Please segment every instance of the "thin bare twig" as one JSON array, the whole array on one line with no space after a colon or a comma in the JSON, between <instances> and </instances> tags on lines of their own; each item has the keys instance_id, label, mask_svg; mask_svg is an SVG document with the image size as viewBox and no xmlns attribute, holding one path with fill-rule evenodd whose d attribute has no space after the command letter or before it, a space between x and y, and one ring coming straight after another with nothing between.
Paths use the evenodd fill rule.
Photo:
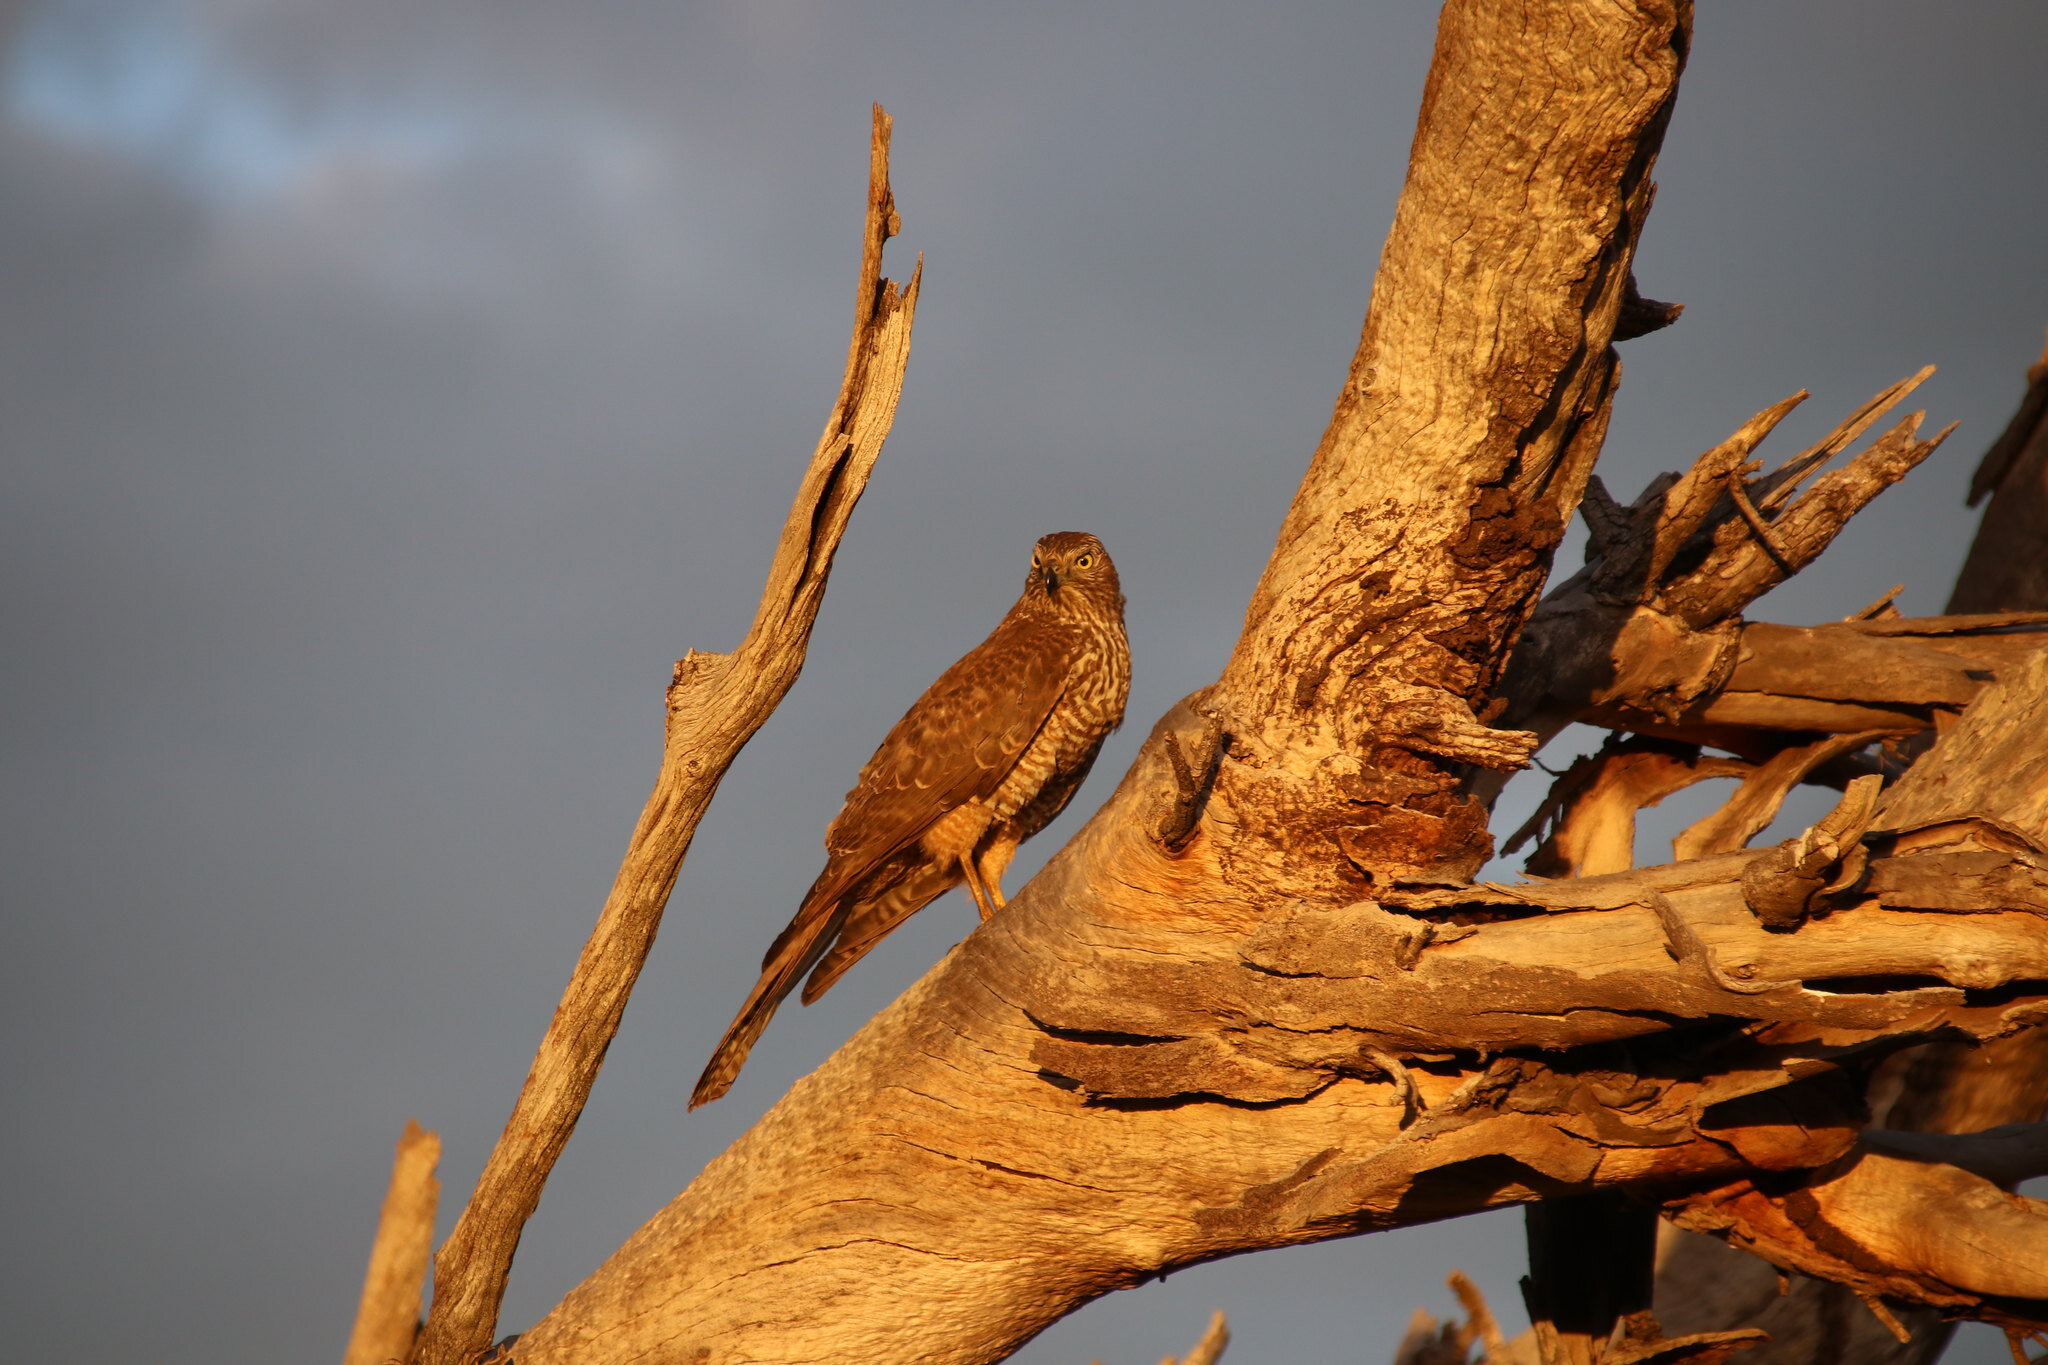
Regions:
<instances>
[{"instance_id":1,"label":"thin bare twig","mask_svg":"<svg viewBox=\"0 0 2048 1365\"><path fill-rule=\"evenodd\" d=\"M1777 543L1762 516L1747 494L1741 470L1731 472L1727 482L1728 493L1736 508L1759 542L1780 570L1789 578L1797 570L1785 552Z\"/></svg>"},{"instance_id":2,"label":"thin bare twig","mask_svg":"<svg viewBox=\"0 0 2048 1365\"><path fill-rule=\"evenodd\" d=\"M1192 1351L1178 1361L1169 1356L1162 1361L1162 1365L1215 1365L1221 1358L1230 1340L1226 1317L1222 1310L1216 1310L1203 1336Z\"/></svg>"},{"instance_id":3,"label":"thin bare twig","mask_svg":"<svg viewBox=\"0 0 2048 1365\"><path fill-rule=\"evenodd\" d=\"M1453 1270L1446 1281L1467 1313L1468 1327L1478 1341L1483 1344L1489 1360L1499 1360L1505 1349L1506 1343L1498 1324L1478 1287L1461 1271Z\"/></svg>"},{"instance_id":4,"label":"thin bare twig","mask_svg":"<svg viewBox=\"0 0 2048 1365\"><path fill-rule=\"evenodd\" d=\"M582 1111L652 941L694 831L728 766L795 682L836 550L892 423L908 358L919 273L901 290L879 275L883 245L900 227L887 175L891 120L878 104L873 111L868 198L856 319L842 387L785 523L756 616L745 642L731 655L690 652L678 664L667 697L667 725L662 765L614 884L537 1053L515 1108L458 1223L436 1259L434 1302L413 1357L422 1365L461 1365L488 1347L520 1234Z\"/></svg>"}]
</instances>

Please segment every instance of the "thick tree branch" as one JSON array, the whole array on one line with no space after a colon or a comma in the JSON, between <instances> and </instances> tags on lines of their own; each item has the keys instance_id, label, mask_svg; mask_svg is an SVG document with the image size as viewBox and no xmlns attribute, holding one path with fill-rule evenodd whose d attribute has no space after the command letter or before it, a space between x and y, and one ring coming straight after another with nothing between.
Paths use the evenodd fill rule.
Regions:
<instances>
[{"instance_id":1,"label":"thick tree branch","mask_svg":"<svg viewBox=\"0 0 2048 1365\"><path fill-rule=\"evenodd\" d=\"M519 1236L584 1106L648 951L694 831L730 763L795 683L837 547L893 421L907 363L921 268L901 290L880 275L883 245L900 227L888 179L889 116L874 107L868 195L855 323L842 387L784 525L756 616L745 640L733 655L689 653L677 664L667 697L667 723L661 768L614 884L540 1047L514 1110L458 1223L436 1259L435 1298L415 1356L424 1365L460 1365L488 1347Z\"/></svg>"}]
</instances>

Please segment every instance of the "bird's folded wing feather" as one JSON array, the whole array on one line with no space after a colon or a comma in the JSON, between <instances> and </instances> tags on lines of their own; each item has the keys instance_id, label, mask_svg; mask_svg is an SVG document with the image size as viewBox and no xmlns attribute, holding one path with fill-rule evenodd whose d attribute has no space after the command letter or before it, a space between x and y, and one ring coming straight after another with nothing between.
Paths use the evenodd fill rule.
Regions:
<instances>
[{"instance_id":1,"label":"bird's folded wing feather","mask_svg":"<svg viewBox=\"0 0 2048 1365\"><path fill-rule=\"evenodd\" d=\"M885 862L921 838L943 816L969 801L992 796L1043 726L1065 688L1076 638L1053 623L1012 617L937 679L890 731L862 771L826 836L828 863L797 916L766 954L764 967L838 909L838 902Z\"/></svg>"}]
</instances>

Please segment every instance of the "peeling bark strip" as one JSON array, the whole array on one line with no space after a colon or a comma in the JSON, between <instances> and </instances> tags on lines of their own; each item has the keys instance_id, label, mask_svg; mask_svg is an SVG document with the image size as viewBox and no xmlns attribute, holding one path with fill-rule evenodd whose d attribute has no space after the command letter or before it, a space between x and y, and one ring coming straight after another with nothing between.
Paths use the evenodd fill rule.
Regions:
<instances>
[{"instance_id":1,"label":"peeling bark strip","mask_svg":"<svg viewBox=\"0 0 2048 1365\"><path fill-rule=\"evenodd\" d=\"M413 1358L423 1365L461 1365L489 1346L518 1239L582 1111L647 953L696 827L728 766L795 683L838 545L892 424L906 369L922 264L902 290L879 274L884 243L901 228L888 180L889 117L878 104L873 109L868 197L854 328L842 387L784 525L758 611L746 639L732 655L691 652L677 663L667 698L667 724L661 769L612 888L538 1051L516 1105L457 1224L435 1260L435 1298Z\"/></svg>"},{"instance_id":2,"label":"peeling bark strip","mask_svg":"<svg viewBox=\"0 0 2048 1365\"><path fill-rule=\"evenodd\" d=\"M1445 9L1406 186L1352 374L1219 681L1162 717L1110 800L1027 888L789 1094L516 1344L519 1365L823 1360L993 1362L1087 1299L1204 1260L1544 1199L1618 1193L1669 1208L1866 1292L2007 1322L2048 1315L2026 1278L1925 1243L1866 1182L1912 1155L1920 1197L1953 1199L1947 1233L2029 1246L2041 1205L1976 1199L1962 1169L1863 1141L1865 1074L1885 1053L1921 1040L2020 1037L2048 1021L2048 833L2030 783L2000 779L1998 753L2048 708L2048 658L2037 639L1984 645L2011 618L1923 626L1872 618L1773 637L1738 614L1932 448L1909 417L1827 471L1919 378L1893 385L1815 449L1758 478L1748 460L1774 414L1626 509L1595 493L1596 564L1549 600L1510 674L1510 654L1597 453L1617 372L1610 348L1691 21L1684 3L1454 0ZM1517 886L1468 884L1486 849L1487 776L1519 764L1536 736L1488 728L1501 702L1531 725L1557 715L1689 727L1739 756L1750 790L1683 863ZM1670 1340L1629 1307L1604 1345L1586 1322L1551 1334L1608 1364L1711 1357L1753 1339L1728 1332ZM1787 785L1803 776L1846 785L1836 813L1778 849L1741 848ZM1947 731L1881 805L1863 753L1829 735L1905 734L1931 725ZM1818 637L1883 656L1880 687L1846 691L1809 657ZM1711 708L1735 677L1806 706L1793 726Z\"/></svg>"}]
</instances>

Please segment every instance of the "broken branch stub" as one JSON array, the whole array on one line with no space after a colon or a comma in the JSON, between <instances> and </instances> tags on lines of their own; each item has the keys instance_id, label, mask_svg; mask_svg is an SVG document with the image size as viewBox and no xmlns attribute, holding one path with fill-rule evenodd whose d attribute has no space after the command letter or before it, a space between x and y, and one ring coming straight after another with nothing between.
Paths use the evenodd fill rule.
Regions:
<instances>
[{"instance_id":1,"label":"broken branch stub","mask_svg":"<svg viewBox=\"0 0 2048 1365\"><path fill-rule=\"evenodd\" d=\"M431 1253L440 1186L435 1174L441 1152L440 1138L409 1118L398 1142L353 1328L342 1365L382 1365L407 1358L420 1326L420 1310Z\"/></svg>"},{"instance_id":2,"label":"broken branch stub","mask_svg":"<svg viewBox=\"0 0 2048 1365\"><path fill-rule=\"evenodd\" d=\"M1840 680L1813 692L1773 692L1735 674L1760 656L1739 613L1763 593L1814 560L1855 513L1935 450L1947 433L1917 439L1918 414L1907 417L1836 471L1820 471L1931 373L1930 367L1887 388L1771 475L1750 479L1752 453L1805 394L1800 392L1759 413L1682 475L1663 475L1626 509L1601 490L1589 505L1589 563L1538 605L1507 672L1503 723L1526 727L1545 741L1573 720L1722 744L1739 729L1906 732L1925 726L1924 702L1851 708L1830 701ZM1832 669L1835 679L1857 679L1889 702L1885 681L1901 674L1908 693L1930 662L1872 639L1859 643L1874 667ZM1958 705L1975 691L1966 684L1942 702Z\"/></svg>"}]
</instances>

